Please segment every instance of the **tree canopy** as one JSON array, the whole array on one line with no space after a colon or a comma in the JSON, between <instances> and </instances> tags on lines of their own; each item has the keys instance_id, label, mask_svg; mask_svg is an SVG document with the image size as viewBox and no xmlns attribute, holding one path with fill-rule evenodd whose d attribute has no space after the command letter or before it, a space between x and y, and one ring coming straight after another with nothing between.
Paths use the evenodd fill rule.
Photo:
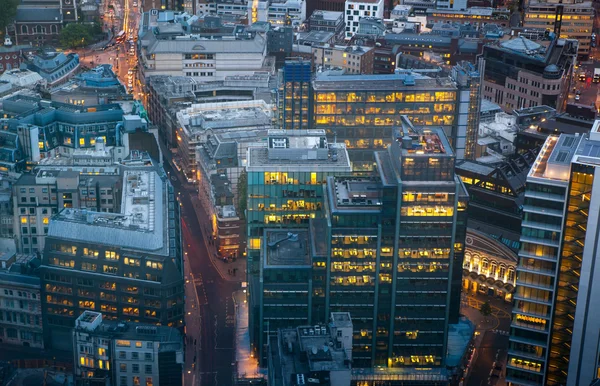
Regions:
<instances>
[{"instance_id":1,"label":"tree canopy","mask_svg":"<svg viewBox=\"0 0 600 386\"><path fill-rule=\"evenodd\" d=\"M101 26L97 23L90 24L74 23L69 23L61 30L60 37L60 42L63 47L73 48L82 47L93 43L102 32Z\"/></svg>"},{"instance_id":2,"label":"tree canopy","mask_svg":"<svg viewBox=\"0 0 600 386\"><path fill-rule=\"evenodd\" d=\"M4 34L5 28L13 22L16 14L17 8L20 3L20 0L0 0L0 35Z\"/></svg>"},{"instance_id":3,"label":"tree canopy","mask_svg":"<svg viewBox=\"0 0 600 386\"><path fill-rule=\"evenodd\" d=\"M489 303L489 302L486 301L486 302L482 304L480 308L480 312L482 315L487 317L488 316L492 313L492 309Z\"/></svg>"}]
</instances>

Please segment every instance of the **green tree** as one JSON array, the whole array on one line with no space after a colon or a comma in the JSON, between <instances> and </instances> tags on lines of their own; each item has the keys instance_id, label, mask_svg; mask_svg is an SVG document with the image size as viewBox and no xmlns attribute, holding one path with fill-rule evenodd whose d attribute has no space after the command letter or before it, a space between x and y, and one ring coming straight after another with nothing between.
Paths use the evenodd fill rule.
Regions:
<instances>
[{"instance_id":1,"label":"green tree","mask_svg":"<svg viewBox=\"0 0 600 386\"><path fill-rule=\"evenodd\" d=\"M17 8L20 3L20 0L0 0L0 35L4 34L5 28L13 22L16 14Z\"/></svg>"},{"instance_id":2,"label":"green tree","mask_svg":"<svg viewBox=\"0 0 600 386\"><path fill-rule=\"evenodd\" d=\"M480 313L485 317L486 317L492 314L492 309L489 303L487 301L481 305L480 309Z\"/></svg>"},{"instance_id":3,"label":"green tree","mask_svg":"<svg viewBox=\"0 0 600 386\"><path fill-rule=\"evenodd\" d=\"M63 47L73 48L82 47L92 43L93 38L92 33L92 29L90 25L83 24L77 23L69 23L61 30L60 37L60 42Z\"/></svg>"}]
</instances>

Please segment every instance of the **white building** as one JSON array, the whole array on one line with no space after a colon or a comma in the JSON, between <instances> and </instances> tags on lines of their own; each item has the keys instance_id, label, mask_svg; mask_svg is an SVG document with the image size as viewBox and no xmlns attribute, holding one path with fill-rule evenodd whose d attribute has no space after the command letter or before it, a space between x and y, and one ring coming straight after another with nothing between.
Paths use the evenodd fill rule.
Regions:
<instances>
[{"instance_id":1,"label":"white building","mask_svg":"<svg viewBox=\"0 0 600 386\"><path fill-rule=\"evenodd\" d=\"M248 13L248 23L251 24L260 21L269 22L274 25L284 25L288 17L293 26L298 26L303 23L306 18L306 0L269 1L248 1L247 5Z\"/></svg>"},{"instance_id":2,"label":"white building","mask_svg":"<svg viewBox=\"0 0 600 386\"><path fill-rule=\"evenodd\" d=\"M358 30L359 24L359 20L363 17L375 17L383 19L384 11L384 0L347 0L345 3L345 26L346 24L345 36L346 40L350 40Z\"/></svg>"},{"instance_id":3,"label":"white building","mask_svg":"<svg viewBox=\"0 0 600 386\"><path fill-rule=\"evenodd\" d=\"M39 84L45 85L46 81L36 72L31 71L26 69L12 69L4 72L0 77L0 81L4 81L8 82L14 86L12 87L19 87L32 88Z\"/></svg>"},{"instance_id":4,"label":"white building","mask_svg":"<svg viewBox=\"0 0 600 386\"><path fill-rule=\"evenodd\" d=\"M77 318L73 332L74 374L77 384L93 384L101 381L107 385L131 386L142 385L157 385L166 384L175 386L182 385L182 378L184 357L183 352L183 340L181 334L177 329L169 327L134 323L124 323L113 321L103 321L101 312L85 311Z\"/></svg>"},{"instance_id":5,"label":"white building","mask_svg":"<svg viewBox=\"0 0 600 386\"><path fill-rule=\"evenodd\" d=\"M265 60L267 47L266 38L260 34L246 35L242 37L230 36L225 36L214 38L201 37L197 35L186 35L182 34L169 39L159 34L147 33L141 41L140 64L142 83L148 76L157 75L188 76L204 82L218 80L224 80L226 76L239 75L252 75L257 71L265 70Z\"/></svg>"}]
</instances>

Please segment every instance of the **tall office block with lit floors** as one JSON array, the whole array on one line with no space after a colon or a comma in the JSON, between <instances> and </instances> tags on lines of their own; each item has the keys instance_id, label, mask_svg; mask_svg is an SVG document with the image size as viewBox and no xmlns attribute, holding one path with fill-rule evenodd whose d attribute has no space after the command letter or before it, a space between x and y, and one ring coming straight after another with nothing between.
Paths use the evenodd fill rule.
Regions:
<instances>
[{"instance_id":1,"label":"tall office block with lit floors","mask_svg":"<svg viewBox=\"0 0 600 386\"><path fill-rule=\"evenodd\" d=\"M597 306L600 301L600 265L596 264L600 229L598 225L600 218L600 151L600 121L596 121L590 133L584 136L568 135L548 138L528 178L522 236L521 260L519 264L506 379L512 385L589 385L598 376L600 345L600 310Z\"/></svg>"},{"instance_id":2,"label":"tall office block with lit floors","mask_svg":"<svg viewBox=\"0 0 600 386\"><path fill-rule=\"evenodd\" d=\"M327 264L322 268L312 268L326 270L326 288L324 292L325 316L332 312L350 312L353 318L353 366L367 368L382 367L408 374L426 374L434 385L438 379L438 370L444 368L447 349L448 324L458 320L458 315L466 222L467 192L454 171L455 156L443 130L414 130L403 116L403 129L396 132L395 139L386 151L376 152L377 174L371 178L328 177L325 208L328 225L327 234L329 239Z\"/></svg>"}]
</instances>

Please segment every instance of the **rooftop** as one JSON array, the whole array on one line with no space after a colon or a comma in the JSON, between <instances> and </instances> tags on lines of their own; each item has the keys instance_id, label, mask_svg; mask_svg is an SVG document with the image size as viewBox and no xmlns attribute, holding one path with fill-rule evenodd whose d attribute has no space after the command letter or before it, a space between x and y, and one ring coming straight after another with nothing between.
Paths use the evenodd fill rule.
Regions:
<instances>
[{"instance_id":1,"label":"rooftop","mask_svg":"<svg viewBox=\"0 0 600 386\"><path fill-rule=\"evenodd\" d=\"M347 150L344 144L329 144L323 130L269 130L268 147L259 147L253 146L248 148L247 171L273 170L278 167L283 171L287 170L330 171L351 172L351 167Z\"/></svg>"},{"instance_id":2,"label":"rooftop","mask_svg":"<svg viewBox=\"0 0 600 386\"><path fill-rule=\"evenodd\" d=\"M420 90L456 90L456 85L447 78L432 78L409 70L405 70L396 74L358 75L348 75L337 72L327 71L317 74L313 84L315 91L341 90L375 90L379 91Z\"/></svg>"},{"instance_id":3,"label":"rooftop","mask_svg":"<svg viewBox=\"0 0 600 386\"><path fill-rule=\"evenodd\" d=\"M343 12L330 11L320 10L316 10L311 14L310 18L325 20L335 21L343 17Z\"/></svg>"},{"instance_id":4,"label":"rooftop","mask_svg":"<svg viewBox=\"0 0 600 386\"><path fill-rule=\"evenodd\" d=\"M264 268L279 268L287 266L302 267L311 267L311 257L309 251L309 236L307 230L297 229L289 232L285 230L265 229L265 235L264 252L266 256L264 260Z\"/></svg>"},{"instance_id":5,"label":"rooftop","mask_svg":"<svg viewBox=\"0 0 600 386\"><path fill-rule=\"evenodd\" d=\"M382 204L381 197L382 193L381 184L378 180L371 178L342 178L328 177L327 183L328 187L328 193L333 201L332 209L341 210L349 209L353 210L360 209L369 209L379 211Z\"/></svg>"},{"instance_id":6,"label":"rooftop","mask_svg":"<svg viewBox=\"0 0 600 386\"><path fill-rule=\"evenodd\" d=\"M166 202L166 183L154 168L139 168L133 167L123 172L123 187L121 213L94 212L83 209L64 209L52 218L49 228L48 235L52 237L109 245L118 245L124 248L128 248L151 251L168 255L169 251L169 234L166 221L168 206Z\"/></svg>"},{"instance_id":7,"label":"rooftop","mask_svg":"<svg viewBox=\"0 0 600 386\"><path fill-rule=\"evenodd\" d=\"M533 166L529 172L528 177L543 178L541 179L559 181L565 184L568 182L569 176L570 164L581 139L580 136L563 134L559 137L553 136L549 136L540 151Z\"/></svg>"},{"instance_id":8,"label":"rooftop","mask_svg":"<svg viewBox=\"0 0 600 386\"><path fill-rule=\"evenodd\" d=\"M269 105L262 100L252 100L248 101L243 101L216 103L195 104L178 112L177 115L180 125L190 134L209 129L215 129L238 128L254 126L267 126L271 124L271 119L272 113Z\"/></svg>"},{"instance_id":9,"label":"rooftop","mask_svg":"<svg viewBox=\"0 0 600 386\"><path fill-rule=\"evenodd\" d=\"M214 53L234 53L238 54L245 53L252 53L265 54L266 40L261 34L255 34L250 38L236 38L236 36L224 36L212 38L210 37L202 37L198 35L189 35L179 36L174 39L159 39L155 34L148 34L143 38L148 41L146 50L147 54L174 53L192 53L196 52L201 53L207 52Z\"/></svg>"},{"instance_id":10,"label":"rooftop","mask_svg":"<svg viewBox=\"0 0 600 386\"><path fill-rule=\"evenodd\" d=\"M147 324L123 322L119 321L103 320L102 313L86 310L77 318L75 330L92 332L97 335L108 337L114 339L151 341L162 343L159 347L159 351L173 351L179 349L183 349L182 335L177 329L165 326L160 326Z\"/></svg>"}]
</instances>

